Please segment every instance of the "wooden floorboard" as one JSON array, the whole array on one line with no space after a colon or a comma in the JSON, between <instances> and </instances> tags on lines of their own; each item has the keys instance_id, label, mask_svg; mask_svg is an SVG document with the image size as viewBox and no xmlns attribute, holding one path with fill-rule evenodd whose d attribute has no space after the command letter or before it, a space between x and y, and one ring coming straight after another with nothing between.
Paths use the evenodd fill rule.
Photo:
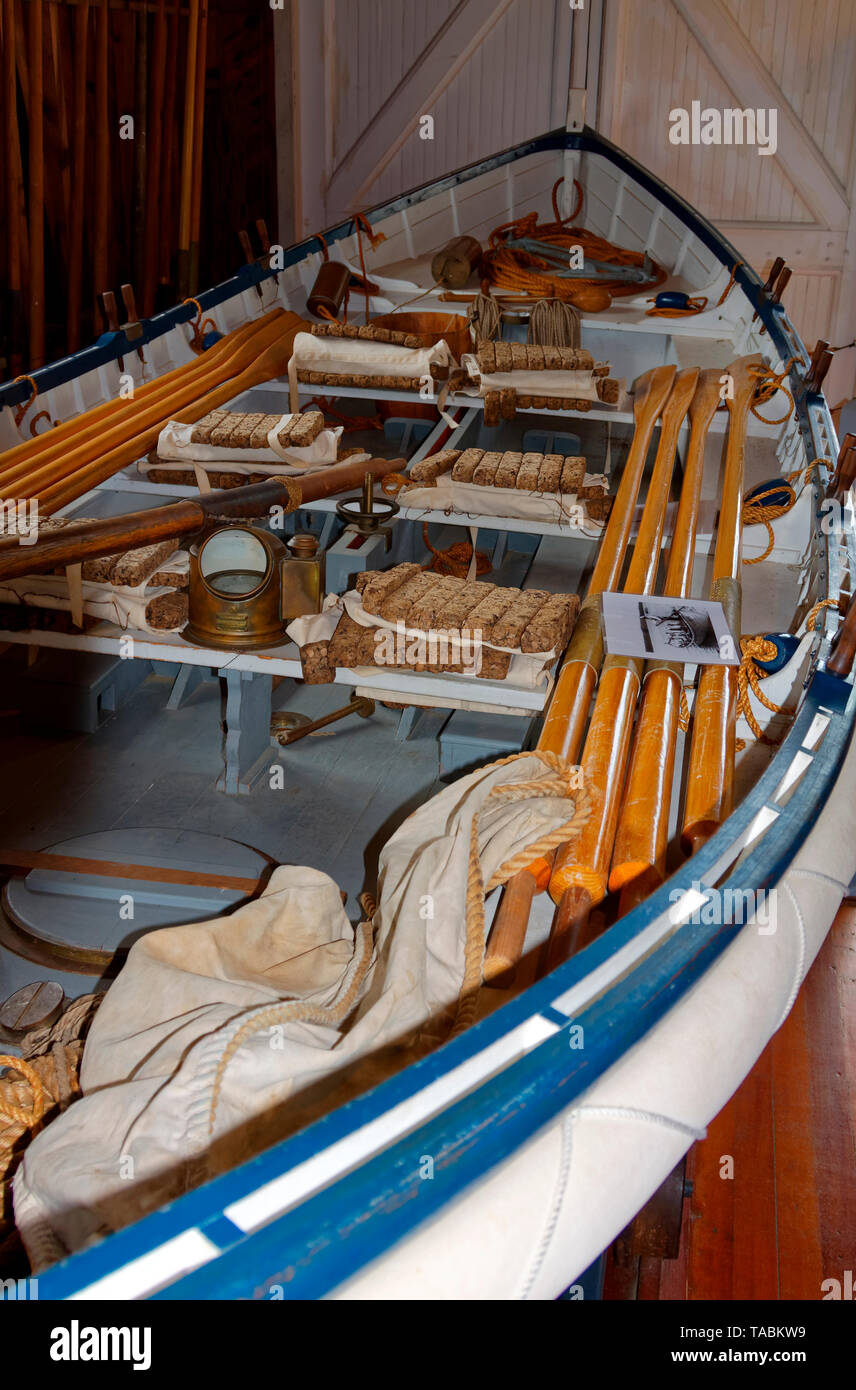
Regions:
<instances>
[{"instance_id":1,"label":"wooden floorboard","mask_svg":"<svg viewBox=\"0 0 856 1390\"><path fill-rule=\"evenodd\" d=\"M0 802L0 841L11 849L40 849L68 838L117 827L174 827L223 835L250 845L279 862L311 865L330 873L347 893L349 915L358 917L357 896L365 887L375 890L379 849L395 828L440 787L437 735L448 713L429 711L406 743L394 739L400 713L377 704L374 715L366 720L352 716L322 733L276 752L285 773L281 789L262 776L250 796L227 796L213 787L222 768L221 693L217 680L201 684L178 711L166 710L170 681L151 677L93 734L60 737L25 733L18 718L4 718L0 727L0 753L13 790L4 776L5 808ZM274 708L296 709L314 716L347 703L348 689L285 683L274 693Z\"/></svg>"}]
</instances>

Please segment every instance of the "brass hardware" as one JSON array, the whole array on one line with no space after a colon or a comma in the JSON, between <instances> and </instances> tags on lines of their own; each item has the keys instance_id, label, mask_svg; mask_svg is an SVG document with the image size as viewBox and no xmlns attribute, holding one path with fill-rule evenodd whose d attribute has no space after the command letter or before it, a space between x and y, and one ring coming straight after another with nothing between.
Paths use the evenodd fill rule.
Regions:
<instances>
[{"instance_id":1,"label":"brass hardware","mask_svg":"<svg viewBox=\"0 0 856 1390\"><path fill-rule=\"evenodd\" d=\"M304 715L290 711L275 712L271 718L271 733L282 746L289 745L353 713L365 719L373 714L375 706L374 701L367 697L355 696L347 705L315 720L310 720Z\"/></svg>"},{"instance_id":2,"label":"brass hardware","mask_svg":"<svg viewBox=\"0 0 856 1390\"><path fill-rule=\"evenodd\" d=\"M246 526L220 526L190 547L189 621L182 634L187 640L213 648L247 650L281 645L284 640L285 621L281 610L282 594L281 572L288 557L286 547L280 539L263 529Z\"/></svg>"},{"instance_id":3,"label":"brass hardware","mask_svg":"<svg viewBox=\"0 0 856 1390\"><path fill-rule=\"evenodd\" d=\"M399 504L391 499L375 498L373 488L374 480L371 474L366 473L363 480L361 497L352 496L341 499L336 506L337 513L350 527L362 536L384 535L386 551L391 548L391 529L389 524L400 510Z\"/></svg>"},{"instance_id":4,"label":"brass hardware","mask_svg":"<svg viewBox=\"0 0 856 1390\"><path fill-rule=\"evenodd\" d=\"M318 552L318 542L316 537L308 533L300 533L293 538L287 547L287 552L282 571L282 613L287 622L304 615L321 611L324 594L324 554Z\"/></svg>"}]
</instances>

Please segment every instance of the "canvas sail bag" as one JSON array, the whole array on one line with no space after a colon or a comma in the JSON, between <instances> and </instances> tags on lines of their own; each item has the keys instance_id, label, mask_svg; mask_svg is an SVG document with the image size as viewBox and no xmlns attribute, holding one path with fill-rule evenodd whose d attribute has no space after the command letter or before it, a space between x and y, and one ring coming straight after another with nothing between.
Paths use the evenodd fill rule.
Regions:
<instances>
[{"instance_id":1,"label":"canvas sail bag","mask_svg":"<svg viewBox=\"0 0 856 1390\"><path fill-rule=\"evenodd\" d=\"M150 932L137 942L95 1017L80 1070L83 1096L31 1143L15 1178L15 1217L35 1270L128 1223L215 1174L232 1167L393 1073L477 1018L484 946L484 894L526 862L579 832L589 812L580 772L547 753L517 754L461 778L411 815L389 840L380 856L379 902L372 920L351 926L335 881L315 868L280 866L261 896L228 917Z\"/></svg>"}]
</instances>

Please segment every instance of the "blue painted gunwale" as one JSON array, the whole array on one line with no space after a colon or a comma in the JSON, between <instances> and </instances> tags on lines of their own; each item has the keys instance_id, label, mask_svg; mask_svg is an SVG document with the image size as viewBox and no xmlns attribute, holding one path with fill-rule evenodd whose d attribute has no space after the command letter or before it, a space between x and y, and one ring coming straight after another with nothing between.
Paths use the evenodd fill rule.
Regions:
<instances>
[{"instance_id":1,"label":"blue painted gunwale","mask_svg":"<svg viewBox=\"0 0 856 1390\"><path fill-rule=\"evenodd\" d=\"M818 709L830 715L830 726L798 789L722 889L759 891L774 885L791 863L830 794L853 732L856 702L851 685L819 669L812 675L801 710L776 756L747 798L700 852L650 898L579 955L457 1039L284 1142L39 1276L41 1298L66 1298L188 1230L200 1229L223 1253L155 1294L158 1299L259 1298L279 1283L287 1298L317 1298L329 1293L428 1219L545 1127L666 1014L742 929L739 925L683 926L572 1019L553 1011L552 1003L668 910L674 890L705 879L772 796ZM225 1208L356 1131L539 1013L561 1024L555 1034L406 1136L248 1236L223 1215ZM370 211L371 223L508 162L546 149L581 149L605 156L673 211L730 270L739 258L734 248L683 200L595 132L568 133L562 130L518 146ZM746 266L735 274L782 358L804 349L780 306L771 306L761 294L761 279ZM42 391L118 356L134 345L117 342L86 350L36 374ZM244 267L235 278L198 297L204 312L269 276L261 267ZM823 396L808 396L796 364L790 373L805 445L816 452L808 406L823 405ZM194 317L191 307L182 306L145 323L145 342ZM287 266L321 248L313 236L284 253ZM0 387L0 404L14 404L27 397L28 386ZM324 234L328 243L353 234L355 224L349 219ZM418 1161L426 1153L435 1157L434 1181L421 1180ZM586 1049L570 1050L569 1029L580 1024L585 1028ZM822 578L826 578L825 547L820 547Z\"/></svg>"},{"instance_id":2,"label":"blue painted gunwale","mask_svg":"<svg viewBox=\"0 0 856 1390\"><path fill-rule=\"evenodd\" d=\"M534 153L550 150L575 149L603 155L644 187L687 224L699 238L730 269L740 258L735 250L715 229L678 195L603 137L586 128L579 132L555 131L515 146L374 207L364 214L372 224L480 175ZM103 334L96 343L30 374L42 393L128 354L196 317L195 307L187 302L141 322L142 337L129 340L123 332ZM761 293L762 281L750 267L741 266L735 275L779 350L788 358L792 350L783 326L784 310L770 305ZM256 264L241 266L233 277L195 296L204 314L278 273ZM323 249L319 238L313 235L283 251L284 269ZM0 406L18 406L30 396L30 384L25 380L0 385ZM347 219L323 233L328 245L355 234L355 220Z\"/></svg>"}]
</instances>

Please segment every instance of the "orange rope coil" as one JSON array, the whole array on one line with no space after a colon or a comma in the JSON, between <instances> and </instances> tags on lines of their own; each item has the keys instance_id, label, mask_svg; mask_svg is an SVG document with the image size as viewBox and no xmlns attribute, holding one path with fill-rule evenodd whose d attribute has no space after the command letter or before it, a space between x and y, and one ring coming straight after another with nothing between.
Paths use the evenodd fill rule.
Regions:
<instances>
[{"instance_id":1,"label":"orange rope coil","mask_svg":"<svg viewBox=\"0 0 856 1390\"><path fill-rule=\"evenodd\" d=\"M456 542L445 550L439 550L431 543L428 532L428 523L425 522L422 531L424 543L434 558L424 568L443 574L466 579L472 561L473 547L469 542ZM487 573L493 568L487 553L480 550L476 552L476 574Z\"/></svg>"},{"instance_id":2,"label":"orange rope coil","mask_svg":"<svg viewBox=\"0 0 856 1390\"><path fill-rule=\"evenodd\" d=\"M549 275L552 265L545 259L518 248L511 248L506 245L507 240L529 238L563 248L580 245L586 257L617 266L645 267L646 259L642 253L620 247L584 228L566 225L579 214L582 206L582 190L578 182L573 180L578 196L577 205L569 217L560 219L557 200L558 189L564 180L559 178L551 191L555 222L539 223L537 211L498 226L490 234L489 245L483 256L483 278L488 284L541 298L572 300L579 287L592 286L607 290L611 296L636 294L663 283L667 277L666 272L649 260L654 275L646 282L629 283L623 279L603 277L576 277L569 279Z\"/></svg>"}]
</instances>

